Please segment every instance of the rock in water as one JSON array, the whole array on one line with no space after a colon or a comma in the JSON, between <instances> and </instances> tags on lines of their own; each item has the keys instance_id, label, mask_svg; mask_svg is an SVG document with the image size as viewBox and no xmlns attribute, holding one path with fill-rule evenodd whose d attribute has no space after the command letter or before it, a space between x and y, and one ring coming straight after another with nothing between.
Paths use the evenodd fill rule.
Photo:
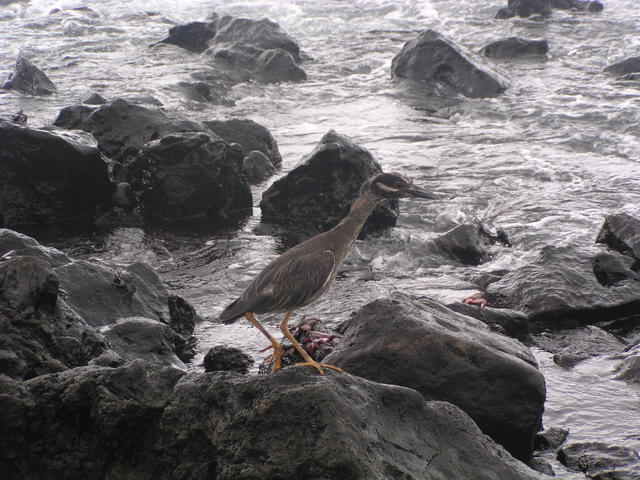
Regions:
<instances>
[{"instance_id":1,"label":"rock in water","mask_svg":"<svg viewBox=\"0 0 640 480\"><path fill-rule=\"evenodd\" d=\"M271 163L266 155L259 151L255 150L249 153L243 160L242 165L242 171L247 177L250 184L257 184L262 182L273 175L277 171Z\"/></svg>"},{"instance_id":2,"label":"rock in water","mask_svg":"<svg viewBox=\"0 0 640 480\"><path fill-rule=\"evenodd\" d=\"M621 446L608 445L598 442L588 442L584 443L573 443L562 448L557 455L560 462L572 470L582 472L589 478L597 479L632 480L640 478L640 459L634 449Z\"/></svg>"},{"instance_id":3,"label":"rock in water","mask_svg":"<svg viewBox=\"0 0 640 480\"><path fill-rule=\"evenodd\" d=\"M532 456L534 437L539 428L545 401L545 381L528 349L518 341L490 331L486 325L475 319L458 314L433 300L412 298L400 294L377 300L363 307L346 322L341 343L323 362L342 367L346 372L378 382L404 386L417 390L428 400L445 400L458 406L474 419L482 431L506 448L515 457L527 462Z\"/></svg>"},{"instance_id":4,"label":"rock in water","mask_svg":"<svg viewBox=\"0 0 640 480\"><path fill-rule=\"evenodd\" d=\"M427 402L416 392L405 388L375 383L346 374L321 376L306 368L288 368L271 375L249 376L226 372L183 374L177 370L136 361L121 368L80 368L19 383L11 381L0 382L0 464L5 480L33 478L120 478L166 480L178 478L192 480L215 478L335 480L444 479L467 480L540 480L540 476L513 458L479 431L474 422L458 408L445 402Z\"/></svg>"},{"instance_id":5,"label":"rock in water","mask_svg":"<svg viewBox=\"0 0 640 480\"><path fill-rule=\"evenodd\" d=\"M394 76L402 78L407 78L429 82L438 82L444 84L455 92L472 98L485 97L495 97L506 91L506 85L497 73L492 71L490 67L472 53L461 48L439 33L433 30L425 30L417 38L406 43L400 52L393 59L391 68Z\"/></svg>"},{"instance_id":6,"label":"rock in water","mask_svg":"<svg viewBox=\"0 0 640 480\"><path fill-rule=\"evenodd\" d=\"M272 184L263 194L260 204L262 212L262 220L279 226L304 238L330 229L346 216L359 193L362 183L383 170L368 150L354 143L347 137L331 130L322 139L312 153L286 175ZM397 201L394 201L387 206L383 205L376 209L363 227L364 234L396 225L398 213Z\"/></svg>"},{"instance_id":7,"label":"rock in water","mask_svg":"<svg viewBox=\"0 0 640 480\"><path fill-rule=\"evenodd\" d=\"M138 168L144 171L143 193L141 199L144 215L152 222L162 222L193 218L201 218L206 217L217 223L224 223L230 217L250 212L252 204L252 196L250 187L240 170L241 158L236 158L226 142L203 133L188 132L167 135L158 140L150 142L144 147L137 162Z\"/></svg>"},{"instance_id":8,"label":"rock in water","mask_svg":"<svg viewBox=\"0 0 640 480\"><path fill-rule=\"evenodd\" d=\"M608 66L604 69L605 72L620 76L640 72L640 55L635 57L631 57L619 62L612 64Z\"/></svg>"},{"instance_id":9,"label":"rock in water","mask_svg":"<svg viewBox=\"0 0 640 480\"><path fill-rule=\"evenodd\" d=\"M74 132L51 132L8 123L0 123L0 227L11 227L62 223L70 221L91 223L99 214L102 207L109 203L115 186L109 178L107 164L94 144Z\"/></svg>"},{"instance_id":10,"label":"rock in water","mask_svg":"<svg viewBox=\"0 0 640 480\"><path fill-rule=\"evenodd\" d=\"M53 82L49 79L45 73L24 57L21 56L17 58L15 70L9 77L3 88L15 90L24 93L35 95L49 95L57 91L57 89Z\"/></svg>"},{"instance_id":11,"label":"rock in water","mask_svg":"<svg viewBox=\"0 0 640 480\"><path fill-rule=\"evenodd\" d=\"M175 45L196 53L200 53L207 49L209 40L213 38L216 34L216 22L191 22L184 25L178 25L170 28L168 37L161 41L161 43L166 43Z\"/></svg>"},{"instance_id":12,"label":"rock in water","mask_svg":"<svg viewBox=\"0 0 640 480\"><path fill-rule=\"evenodd\" d=\"M485 46L480 52L485 56L491 58L510 58L535 55L546 55L549 49L547 40L530 40L517 37L512 37L495 41Z\"/></svg>"},{"instance_id":13,"label":"rock in water","mask_svg":"<svg viewBox=\"0 0 640 480\"><path fill-rule=\"evenodd\" d=\"M628 255L633 258L636 262L640 262L640 219L625 212L619 214L609 215L606 218L596 238L596 243L602 243L607 245L612 249L617 251L624 255Z\"/></svg>"},{"instance_id":14,"label":"rock in water","mask_svg":"<svg viewBox=\"0 0 640 480\"><path fill-rule=\"evenodd\" d=\"M545 17L551 15L551 5L550 0L508 0L508 5L497 12L495 19L505 19L517 16L524 18L536 15L538 16Z\"/></svg>"}]
</instances>

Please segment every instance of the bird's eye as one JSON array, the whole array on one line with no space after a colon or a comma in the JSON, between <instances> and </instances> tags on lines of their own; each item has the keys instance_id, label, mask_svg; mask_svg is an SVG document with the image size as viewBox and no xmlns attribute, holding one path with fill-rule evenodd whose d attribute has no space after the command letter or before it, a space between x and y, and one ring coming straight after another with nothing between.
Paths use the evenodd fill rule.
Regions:
<instances>
[{"instance_id":1,"label":"bird's eye","mask_svg":"<svg viewBox=\"0 0 640 480\"><path fill-rule=\"evenodd\" d=\"M395 185L396 188L402 188L402 186L403 186L401 182L397 182Z\"/></svg>"}]
</instances>

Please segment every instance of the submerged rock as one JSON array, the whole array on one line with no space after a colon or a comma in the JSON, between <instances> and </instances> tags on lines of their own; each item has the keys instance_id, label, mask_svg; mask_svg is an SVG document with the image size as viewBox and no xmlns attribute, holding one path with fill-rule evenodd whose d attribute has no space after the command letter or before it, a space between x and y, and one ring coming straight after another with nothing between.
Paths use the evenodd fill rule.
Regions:
<instances>
[{"instance_id":1,"label":"submerged rock","mask_svg":"<svg viewBox=\"0 0 640 480\"><path fill-rule=\"evenodd\" d=\"M210 349L204 357L204 367L206 372L228 371L237 372L243 374L247 374L254 361L252 357L239 350L241 349L219 345Z\"/></svg>"},{"instance_id":2,"label":"submerged rock","mask_svg":"<svg viewBox=\"0 0 640 480\"><path fill-rule=\"evenodd\" d=\"M550 0L508 0L508 5L497 12L495 19L505 19L517 16L524 18L536 15L544 17L551 15L551 5Z\"/></svg>"},{"instance_id":3,"label":"submerged rock","mask_svg":"<svg viewBox=\"0 0 640 480\"><path fill-rule=\"evenodd\" d=\"M247 177L250 184L257 184L262 182L276 173L276 170L266 155L259 151L253 150L242 160L242 171Z\"/></svg>"},{"instance_id":4,"label":"submerged rock","mask_svg":"<svg viewBox=\"0 0 640 480\"><path fill-rule=\"evenodd\" d=\"M288 231L297 233L302 237L306 238L331 228L347 215L364 182L383 170L368 150L352 142L352 140L331 130L322 139L312 153L286 175L275 182L264 192L260 204L263 221L278 225ZM362 235L396 225L398 213L397 200L378 207L364 225Z\"/></svg>"},{"instance_id":5,"label":"submerged rock","mask_svg":"<svg viewBox=\"0 0 640 480\"><path fill-rule=\"evenodd\" d=\"M161 43L165 43L172 44L196 53L200 53L204 51L209 47L209 41L217 34L216 21L212 22L192 22L182 25L178 25L170 28L168 37L162 40Z\"/></svg>"},{"instance_id":6,"label":"submerged rock","mask_svg":"<svg viewBox=\"0 0 640 480\"><path fill-rule=\"evenodd\" d=\"M553 8L568 10L573 10L595 12L601 12L604 8L603 4L599 1L595 0L551 0L551 4Z\"/></svg>"},{"instance_id":7,"label":"submerged rock","mask_svg":"<svg viewBox=\"0 0 640 480\"><path fill-rule=\"evenodd\" d=\"M593 251L573 246L545 246L537 258L531 263L511 272L487 287L486 298L491 306L517 309L527 314L533 330L573 328L582 324L626 318L635 315L640 304L640 282L633 279L622 281L612 287L602 285L595 274L593 264Z\"/></svg>"},{"instance_id":8,"label":"submerged rock","mask_svg":"<svg viewBox=\"0 0 640 480\"><path fill-rule=\"evenodd\" d=\"M484 47L480 52L485 56L491 58L511 58L523 56L540 55L547 55L549 48L547 40L531 40L518 37L510 37L492 42Z\"/></svg>"},{"instance_id":9,"label":"submerged rock","mask_svg":"<svg viewBox=\"0 0 640 480\"><path fill-rule=\"evenodd\" d=\"M393 59L391 68L394 77L407 78L433 83L440 83L445 85L455 93L459 93L471 98L486 97L495 97L506 91L506 84L497 73L472 53L461 48L439 33L433 30L425 30L417 38L406 43L400 52Z\"/></svg>"},{"instance_id":10,"label":"submerged rock","mask_svg":"<svg viewBox=\"0 0 640 480\"><path fill-rule=\"evenodd\" d=\"M107 103L107 101L103 96L98 93L94 92L82 101L83 104L92 105L101 105Z\"/></svg>"},{"instance_id":11,"label":"submerged rock","mask_svg":"<svg viewBox=\"0 0 640 480\"><path fill-rule=\"evenodd\" d=\"M11 227L62 223L70 221L91 223L110 200L115 187L108 176L108 166L95 145L73 132L53 132L2 122L0 126L0 227Z\"/></svg>"},{"instance_id":12,"label":"submerged rock","mask_svg":"<svg viewBox=\"0 0 640 480\"><path fill-rule=\"evenodd\" d=\"M456 226L451 230L435 238L434 243L443 253L455 260L467 265L478 265L492 258L486 247L499 243L510 248L511 244L505 232L499 229L495 235L489 231L487 227L479 223L477 224L465 224Z\"/></svg>"},{"instance_id":13,"label":"submerged rock","mask_svg":"<svg viewBox=\"0 0 640 480\"><path fill-rule=\"evenodd\" d=\"M551 427L542 432L538 433L535 438L534 446L536 451L549 451L547 450L557 451L566 440L569 434L569 430L557 427Z\"/></svg>"},{"instance_id":14,"label":"submerged rock","mask_svg":"<svg viewBox=\"0 0 640 480\"><path fill-rule=\"evenodd\" d=\"M361 308L345 325L342 342L333 353L326 357L325 362L343 368L346 372L379 382L414 388L428 400L445 400L459 406L476 422L483 432L505 447L515 457L527 462L532 456L534 437L540 426L545 397L545 383L529 350L516 340L491 332L484 323L454 312L434 301L426 299L415 300L403 295L396 295L390 298L377 300Z\"/></svg>"},{"instance_id":15,"label":"submerged rock","mask_svg":"<svg viewBox=\"0 0 640 480\"><path fill-rule=\"evenodd\" d=\"M225 223L228 218L251 211L252 197L250 187L240 170L240 159L236 158L226 142L203 133L189 132L170 134L145 145L136 163L136 169L143 172L143 179L141 203L145 217L151 222L162 222L205 217L217 223Z\"/></svg>"},{"instance_id":16,"label":"submerged rock","mask_svg":"<svg viewBox=\"0 0 640 480\"><path fill-rule=\"evenodd\" d=\"M620 76L633 73L640 72L640 56L634 56L636 57L631 57L619 62L612 64L608 66L604 69L605 72Z\"/></svg>"},{"instance_id":17,"label":"submerged rock","mask_svg":"<svg viewBox=\"0 0 640 480\"><path fill-rule=\"evenodd\" d=\"M307 368L289 368L267 376L246 376L233 373L196 373L184 376L178 370L136 362L121 368L79 368L58 374L42 376L24 383L0 382L0 409L9 414L0 416L0 463L6 480L29 478L84 478L90 480L104 477L169 479L246 478L386 480L390 478L480 480L538 480L542 477L515 460L480 432L476 425L459 409L445 402L427 402L411 389L374 383L345 374L321 376Z\"/></svg>"},{"instance_id":18,"label":"submerged rock","mask_svg":"<svg viewBox=\"0 0 640 480\"><path fill-rule=\"evenodd\" d=\"M57 89L53 82L49 79L45 73L24 57L20 56L16 61L15 71L9 75L8 79L3 86L4 89L10 89L33 95L49 95L55 93Z\"/></svg>"},{"instance_id":19,"label":"submerged rock","mask_svg":"<svg viewBox=\"0 0 640 480\"><path fill-rule=\"evenodd\" d=\"M584 443L574 443L564 447L558 452L558 460L570 469L582 472L590 478L601 480L613 479L618 480L634 480L640 478L640 459L635 450L627 447L610 445L598 442L588 442Z\"/></svg>"}]
</instances>

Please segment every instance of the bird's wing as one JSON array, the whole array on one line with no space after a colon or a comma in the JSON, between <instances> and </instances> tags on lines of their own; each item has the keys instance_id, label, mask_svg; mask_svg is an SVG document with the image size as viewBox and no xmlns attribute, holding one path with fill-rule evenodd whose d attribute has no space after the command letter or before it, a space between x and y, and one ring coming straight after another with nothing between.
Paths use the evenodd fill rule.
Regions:
<instances>
[{"instance_id":1,"label":"bird's wing","mask_svg":"<svg viewBox=\"0 0 640 480\"><path fill-rule=\"evenodd\" d=\"M336 264L336 257L331 250L309 252L302 249L294 249L286 252L271 263L256 277L239 298L227 307L220 316L220 321L230 323L247 312L262 313L281 311L298 308L311 302L330 286Z\"/></svg>"}]
</instances>

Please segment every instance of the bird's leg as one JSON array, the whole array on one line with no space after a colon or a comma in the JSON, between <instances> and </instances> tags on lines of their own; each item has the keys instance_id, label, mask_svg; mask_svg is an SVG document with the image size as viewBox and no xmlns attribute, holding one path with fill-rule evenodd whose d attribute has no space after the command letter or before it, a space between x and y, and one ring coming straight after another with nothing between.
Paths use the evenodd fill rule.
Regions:
<instances>
[{"instance_id":1,"label":"bird's leg","mask_svg":"<svg viewBox=\"0 0 640 480\"><path fill-rule=\"evenodd\" d=\"M291 342L293 346L303 358L305 362L296 364L296 366L310 366L316 368L320 374L324 374L323 368L329 368L337 371L341 371L341 368L331 365L319 363L312 359L309 355L293 336L288 327L288 321L293 311L288 311L280 324L280 328L285 337Z\"/></svg>"},{"instance_id":2,"label":"bird's leg","mask_svg":"<svg viewBox=\"0 0 640 480\"><path fill-rule=\"evenodd\" d=\"M252 312L246 312L245 316L250 323L254 326L270 340L272 344L274 364L273 369L274 371L280 369L282 366L282 359L283 351L281 343L276 340L256 319Z\"/></svg>"}]
</instances>

